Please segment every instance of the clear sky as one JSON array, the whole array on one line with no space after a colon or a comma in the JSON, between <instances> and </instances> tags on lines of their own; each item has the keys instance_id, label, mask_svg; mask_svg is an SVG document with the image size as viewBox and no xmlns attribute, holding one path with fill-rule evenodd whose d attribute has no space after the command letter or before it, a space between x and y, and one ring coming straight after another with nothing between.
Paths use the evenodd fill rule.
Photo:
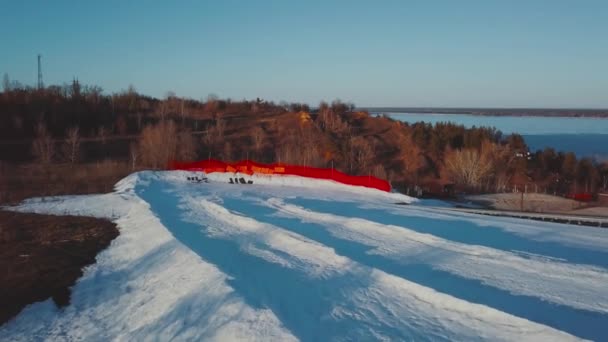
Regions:
<instances>
[{"instance_id":1,"label":"clear sky","mask_svg":"<svg viewBox=\"0 0 608 342\"><path fill-rule=\"evenodd\" d=\"M160 98L172 90L178 95L201 99L210 94L237 99L260 97L264 99L294 101L316 104L322 99L350 101L360 106L480 106L503 107L575 107L608 108L608 0L562 0L398 1L289 1L22 1L0 0L0 73L34 86L36 79L36 54L43 54L44 84L69 82L75 75L82 83L99 85L107 92L119 91L133 84L139 92Z\"/></svg>"}]
</instances>

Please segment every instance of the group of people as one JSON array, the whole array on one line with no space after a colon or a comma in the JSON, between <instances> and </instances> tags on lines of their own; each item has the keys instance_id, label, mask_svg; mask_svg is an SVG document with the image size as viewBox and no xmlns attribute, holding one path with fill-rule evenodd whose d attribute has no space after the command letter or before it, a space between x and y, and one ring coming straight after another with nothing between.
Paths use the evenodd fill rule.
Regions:
<instances>
[{"instance_id":1,"label":"group of people","mask_svg":"<svg viewBox=\"0 0 608 342\"><path fill-rule=\"evenodd\" d=\"M187 177L188 180L191 181L199 183L202 182L209 183L209 181L207 177L203 177L202 179L197 176L193 176L195 177Z\"/></svg>"},{"instance_id":2,"label":"group of people","mask_svg":"<svg viewBox=\"0 0 608 342\"><path fill-rule=\"evenodd\" d=\"M242 177L238 178L237 180L236 176L233 181L233 178L229 178L229 183L232 184L253 184L253 181L251 180L247 181Z\"/></svg>"},{"instance_id":3,"label":"group of people","mask_svg":"<svg viewBox=\"0 0 608 342\"><path fill-rule=\"evenodd\" d=\"M246 180L242 177L239 178L235 177L233 178L229 178L229 183L232 184L253 184L253 180ZM208 178L203 176L204 177L200 178L197 176L188 176L186 180L198 183L204 182L205 183L209 183L209 182Z\"/></svg>"}]
</instances>

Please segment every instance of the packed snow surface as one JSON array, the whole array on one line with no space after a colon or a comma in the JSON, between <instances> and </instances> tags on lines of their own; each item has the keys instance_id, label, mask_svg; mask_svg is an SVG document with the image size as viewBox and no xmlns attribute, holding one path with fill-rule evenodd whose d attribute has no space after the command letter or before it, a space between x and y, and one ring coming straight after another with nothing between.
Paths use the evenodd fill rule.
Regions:
<instances>
[{"instance_id":1,"label":"packed snow surface","mask_svg":"<svg viewBox=\"0 0 608 342\"><path fill-rule=\"evenodd\" d=\"M291 176L255 176L210 174L208 183L187 180L202 173L174 172L139 172L120 181L112 194L31 199L12 209L18 211L96 216L115 220L121 233L73 287L71 304L58 310L50 300L30 305L14 319L0 328L0 340L258 340L262 341L389 340L605 340L608 335L608 230L466 214L442 209L435 202L417 201L404 195ZM253 184L228 184L233 177L252 179Z\"/></svg>"}]
</instances>

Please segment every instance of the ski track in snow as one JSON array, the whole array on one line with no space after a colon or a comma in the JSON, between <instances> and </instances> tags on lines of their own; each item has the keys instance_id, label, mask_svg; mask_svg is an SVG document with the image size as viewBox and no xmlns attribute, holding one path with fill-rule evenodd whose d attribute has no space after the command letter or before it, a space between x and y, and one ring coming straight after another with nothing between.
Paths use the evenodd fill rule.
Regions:
<instances>
[{"instance_id":1,"label":"ski track in snow","mask_svg":"<svg viewBox=\"0 0 608 342\"><path fill-rule=\"evenodd\" d=\"M580 309L608 313L608 297L598 297L597 294L604 291L608 282L608 270L591 266L567 264L539 256L524 258L515 254L484 247L451 242L428 234L423 234L398 226L381 224L363 219L343 217L335 215L315 212L294 205L284 204L280 199L270 199L267 204L277 209L281 214L296 217L302 220L321 224L337 237L361 243L374 248L370 253L378 254L404 263L419 262L430 264L439 269L465 277L480 280L484 283L513 293L539 297L548 301Z\"/></svg>"},{"instance_id":2,"label":"ski track in snow","mask_svg":"<svg viewBox=\"0 0 608 342\"><path fill-rule=\"evenodd\" d=\"M347 339L366 339L383 336L388 339L418 339L424 337L431 339L452 339L465 340L484 337L499 340L551 338L559 339L568 337L552 329L484 306L463 301L380 271L360 265L336 254L332 249L306 238L278 227L263 223L230 211L204 198L186 197L180 207L185 210L185 219L193 223L205 223L201 228L211 236L238 241L244 251L284 267L300 270L315 278L348 277L355 283L362 278L369 278L369 281L347 291L332 293L328 315L337 320L346 320L353 329L349 333L354 334L340 337ZM266 253L252 252L246 247L252 242L257 242ZM322 340L330 336L319 335ZM282 257L275 256L277 251L281 253ZM388 330L391 335L383 335Z\"/></svg>"},{"instance_id":3,"label":"ski track in snow","mask_svg":"<svg viewBox=\"0 0 608 342\"><path fill-rule=\"evenodd\" d=\"M509 251L457 242L407 229L407 216L422 215L449 223L458 220L480 227L491 225L532 240L543 239L605 252L608 244L607 234L550 224L523 223L519 220L497 219L424 208L424 203L398 208L394 202L414 203L406 196L350 187L335 183L291 177L257 177L255 185L228 185L228 174L211 174L209 184L191 184L184 179L193 172L140 172L123 179L112 194L32 199L10 209L27 212L94 216L114 219L121 232L109 247L98 255L96 264L89 266L73 288L71 304L59 311L50 300L30 305L14 319L0 328L0 340L277 340L573 340L577 338L554 324L546 325L479 303L474 303L436 290L338 252L329 241L314 239L281 221L257 212L254 206L241 205L242 201L270 210L275 218L284 217L304 223L298 229L325 230L346 244L369 246L368 253L399 263L417 262L463 277L476 279L490 286L591 312L608 322L607 270L597 266L577 264L527 250ZM403 226L331 214L331 200L351 203L364 213L367 207L404 216ZM287 202L299 198L327 201L329 213L312 210ZM600 339L608 335L608 330L585 332L580 337ZM553 233L558 237L543 237Z\"/></svg>"},{"instance_id":4,"label":"ski track in snow","mask_svg":"<svg viewBox=\"0 0 608 342\"><path fill-rule=\"evenodd\" d=\"M498 228L510 233L519 235L532 240L556 242L561 244L606 252L608 244L608 235L605 230L579 226L554 223L521 219L501 217L490 217L455 211L447 211L436 208L428 208L421 206L412 206L405 208L397 208L393 207L389 208L370 203L367 203L361 206L361 209L374 209L383 210L395 215L406 217L418 217L446 221L465 221L474 224L480 227L493 227ZM584 233L580 234L583 228Z\"/></svg>"}]
</instances>

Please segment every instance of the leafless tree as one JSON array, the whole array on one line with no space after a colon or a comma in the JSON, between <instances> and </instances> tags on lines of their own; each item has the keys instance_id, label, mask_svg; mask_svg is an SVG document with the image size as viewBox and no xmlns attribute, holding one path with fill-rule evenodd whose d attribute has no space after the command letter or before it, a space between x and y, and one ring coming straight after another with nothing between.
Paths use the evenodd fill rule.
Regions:
<instances>
[{"instance_id":1,"label":"leafless tree","mask_svg":"<svg viewBox=\"0 0 608 342\"><path fill-rule=\"evenodd\" d=\"M157 110L158 115L160 116L160 120L163 121L165 121L165 117L167 110L167 106L168 106L166 101L160 101L160 104L158 109Z\"/></svg>"},{"instance_id":2,"label":"leafless tree","mask_svg":"<svg viewBox=\"0 0 608 342\"><path fill-rule=\"evenodd\" d=\"M97 86L89 86L87 87L86 88L86 95L87 99L94 103L96 105L98 105L102 96L103 90L101 87Z\"/></svg>"},{"instance_id":3,"label":"leafless tree","mask_svg":"<svg viewBox=\"0 0 608 342\"><path fill-rule=\"evenodd\" d=\"M373 169L372 171L372 175L376 177L381 179L388 180L388 177L385 169L381 164L377 164Z\"/></svg>"},{"instance_id":4,"label":"leafless tree","mask_svg":"<svg viewBox=\"0 0 608 342\"><path fill-rule=\"evenodd\" d=\"M334 133L344 133L348 131L349 127L348 123L343 120L341 116L348 111L348 107L339 101L338 100L333 102L331 106L330 106L323 102L319 106L317 121L317 125L322 129Z\"/></svg>"},{"instance_id":5,"label":"leafless tree","mask_svg":"<svg viewBox=\"0 0 608 342\"><path fill-rule=\"evenodd\" d=\"M197 146L190 130L184 130L179 132L175 123L171 120L167 120L154 125L147 125L143 130L137 146L132 146L131 151L131 158L133 169L136 163L139 159L142 165L154 168L163 168L167 166L169 162L176 159L183 160L193 160L196 156Z\"/></svg>"},{"instance_id":6,"label":"leafless tree","mask_svg":"<svg viewBox=\"0 0 608 342\"><path fill-rule=\"evenodd\" d=\"M106 144L107 140L108 133L106 128L103 126L99 126L97 133L98 139L100 139L102 143L102 144Z\"/></svg>"},{"instance_id":7,"label":"leafless tree","mask_svg":"<svg viewBox=\"0 0 608 342\"><path fill-rule=\"evenodd\" d=\"M218 101L219 99L217 95L213 94L209 94L207 97L207 99L205 105L205 111L211 113L215 112L218 108Z\"/></svg>"},{"instance_id":8,"label":"leafless tree","mask_svg":"<svg viewBox=\"0 0 608 342\"><path fill-rule=\"evenodd\" d=\"M356 137L353 141L354 161L357 169L359 173L364 174L369 172L369 166L370 166L374 156L374 152L371 145L365 138L361 137Z\"/></svg>"},{"instance_id":9,"label":"leafless tree","mask_svg":"<svg viewBox=\"0 0 608 342\"><path fill-rule=\"evenodd\" d=\"M466 149L452 151L446 155L445 161L446 169L451 179L456 183L476 188L480 188L485 180L491 175L494 165L492 160L487 153L482 153L478 150L474 148Z\"/></svg>"},{"instance_id":10,"label":"leafless tree","mask_svg":"<svg viewBox=\"0 0 608 342\"><path fill-rule=\"evenodd\" d=\"M217 136L216 129L215 125L208 125L203 133L202 140L203 144L208 148L212 148L216 144L217 140Z\"/></svg>"},{"instance_id":11,"label":"leafless tree","mask_svg":"<svg viewBox=\"0 0 608 342\"><path fill-rule=\"evenodd\" d=\"M510 180L511 180L511 176L505 171L507 170L502 170L496 174L494 181L494 187L495 191L499 192L503 192L506 190Z\"/></svg>"},{"instance_id":12,"label":"leafless tree","mask_svg":"<svg viewBox=\"0 0 608 342\"><path fill-rule=\"evenodd\" d=\"M55 148L53 139L47 130L45 125L41 122L37 124L36 133L36 137L32 144L32 152L39 162L43 164L48 164L52 162L55 154Z\"/></svg>"},{"instance_id":13,"label":"leafless tree","mask_svg":"<svg viewBox=\"0 0 608 342\"><path fill-rule=\"evenodd\" d=\"M11 89L11 84L10 79L8 73L4 73L3 78L3 86L4 92L9 92Z\"/></svg>"},{"instance_id":14,"label":"leafless tree","mask_svg":"<svg viewBox=\"0 0 608 342\"><path fill-rule=\"evenodd\" d=\"M224 143L223 156L223 157L225 161L229 161L232 160L232 147L230 142L228 141Z\"/></svg>"},{"instance_id":15,"label":"leafless tree","mask_svg":"<svg viewBox=\"0 0 608 342\"><path fill-rule=\"evenodd\" d=\"M118 135L123 136L127 135L128 131L128 125L126 120L124 116L119 116L115 121L115 125Z\"/></svg>"},{"instance_id":16,"label":"leafless tree","mask_svg":"<svg viewBox=\"0 0 608 342\"><path fill-rule=\"evenodd\" d=\"M180 105L180 114L182 125L185 119L186 114L185 109L185 105L184 100L185 99L181 98Z\"/></svg>"},{"instance_id":17,"label":"leafless tree","mask_svg":"<svg viewBox=\"0 0 608 342\"><path fill-rule=\"evenodd\" d=\"M175 124L170 120L166 121L163 121L154 126L149 125L144 128L140 137L139 145L141 156L141 161L143 165L156 169L166 167L170 161L175 159L178 146L177 131Z\"/></svg>"},{"instance_id":18,"label":"leafless tree","mask_svg":"<svg viewBox=\"0 0 608 342\"><path fill-rule=\"evenodd\" d=\"M319 151L318 138L315 133L314 127L310 126L306 126L300 128L296 137L296 147L299 157L298 161L301 165L310 166L320 166Z\"/></svg>"},{"instance_id":19,"label":"leafless tree","mask_svg":"<svg viewBox=\"0 0 608 342\"><path fill-rule=\"evenodd\" d=\"M411 175L415 176L419 169L422 167L423 163L421 159L421 151L419 147L414 143L411 133L407 133L399 136L399 140L398 145L400 152L400 157L403 162L405 171Z\"/></svg>"},{"instance_id":20,"label":"leafless tree","mask_svg":"<svg viewBox=\"0 0 608 342\"><path fill-rule=\"evenodd\" d=\"M137 165L140 152L139 151L139 147L137 143L131 143L130 146L130 155L131 171L133 171L135 170Z\"/></svg>"},{"instance_id":21,"label":"leafless tree","mask_svg":"<svg viewBox=\"0 0 608 342\"><path fill-rule=\"evenodd\" d=\"M608 173L604 173L602 176L602 189L604 189L604 190L608 189Z\"/></svg>"},{"instance_id":22,"label":"leafless tree","mask_svg":"<svg viewBox=\"0 0 608 342\"><path fill-rule=\"evenodd\" d=\"M283 144L275 150L275 157L277 162L281 163L294 164L298 164L299 160L298 152L293 144Z\"/></svg>"},{"instance_id":23,"label":"leafless tree","mask_svg":"<svg viewBox=\"0 0 608 342\"><path fill-rule=\"evenodd\" d=\"M138 112L136 113L136 117L137 127L138 131L141 131L143 119L143 114L142 112Z\"/></svg>"},{"instance_id":24,"label":"leafless tree","mask_svg":"<svg viewBox=\"0 0 608 342\"><path fill-rule=\"evenodd\" d=\"M223 140L225 131L226 124L223 118L223 117L224 116L219 113L216 114L215 123L215 132L216 136L219 141Z\"/></svg>"},{"instance_id":25,"label":"leafless tree","mask_svg":"<svg viewBox=\"0 0 608 342\"><path fill-rule=\"evenodd\" d=\"M196 142L192 135L192 132L188 129L181 131L178 135L178 141L176 155L177 159L184 161L194 160L196 157L196 153L197 149Z\"/></svg>"},{"instance_id":26,"label":"leafless tree","mask_svg":"<svg viewBox=\"0 0 608 342\"><path fill-rule=\"evenodd\" d=\"M251 132L251 136L254 150L259 154L263 147L265 139L265 133L263 129L259 126L254 126Z\"/></svg>"},{"instance_id":27,"label":"leafless tree","mask_svg":"<svg viewBox=\"0 0 608 342\"><path fill-rule=\"evenodd\" d=\"M81 141L78 127L73 127L68 129L66 133L66 137L63 146L63 150L65 157L70 164L74 164L77 162L80 155L80 149Z\"/></svg>"}]
</instances>

